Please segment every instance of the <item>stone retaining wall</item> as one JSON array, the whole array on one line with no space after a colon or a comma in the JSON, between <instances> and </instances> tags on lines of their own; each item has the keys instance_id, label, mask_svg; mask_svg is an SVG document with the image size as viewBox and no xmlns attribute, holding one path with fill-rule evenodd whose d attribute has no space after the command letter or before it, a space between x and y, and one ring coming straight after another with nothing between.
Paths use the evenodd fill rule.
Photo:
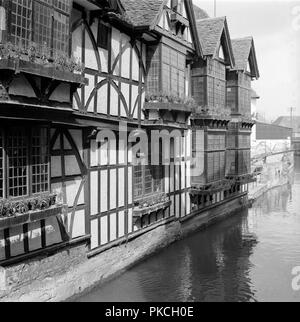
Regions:
<instances>
[{"instance_id":1,"label":"stone retaining wall","mask_svg":"<svg viewBox=\"0 0 300 322\"><path fill-rule=\"evenodd\" d=\"M92 258L87 259L85 245L80 245L58 253L53 256L29 262L0 270L0 301L48 301L52 302L63 301L88 291L92 288L114 277L138 262L144 259L148 256L195 231L204 228L218 220L235 213L242 208L241 198L237 198L203 213L187 219L177 220L157 228L127 243L112 248Z\"/></svg>"}]
</instances>

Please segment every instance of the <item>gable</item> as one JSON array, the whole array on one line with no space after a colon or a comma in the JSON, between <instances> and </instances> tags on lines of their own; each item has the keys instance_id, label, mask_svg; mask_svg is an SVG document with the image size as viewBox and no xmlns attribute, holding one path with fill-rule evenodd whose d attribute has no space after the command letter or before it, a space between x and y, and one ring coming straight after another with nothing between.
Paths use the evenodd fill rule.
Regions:
<instances>
[{"instance_id":1,"label":"gable","mask_svg":"<svg viewBox=\"0 0 300 322\"><path fill-rule=\"evenodd\" d=\"M233 51L235 59L235 65L233 69L239 71L248 72L250 73L252 78L259 78L259 71L257 62L255 49L254 42L252 37L245 37L247 38L234 39L232 42Z\"/></svg>"},{"instance_id":2,"label":"gable","mask_svg":"<svg viewBox=\"0 0 300 322\"><path fill-rule=\"evenodd\" d=\"M234 66L234 59L229 32L226 19L224 16L219 18L213 18L199 19L196 24L198 33L204 56L209 56L213 58L218 59L219 58L220 48L222 48L224 59L225 63L230 66Z\"/></svg>"},{"instance_id":3,"label":"gable","mask_svg":"<svg viewBox=\"0 0 300 322\"><path fill-rule=\"evenodd\" d=\"M173 38L179 41L183 41L193 45L197 52L198 56L202 55L201 45L200 44L196 27L196 23L193 9L192 0L166 0L161 11L156 19L153 23L150 29L154 29L157 31L161 31L157 27L161 28L162 32L166 32L170 34Z\"/></svg>"},{"instance_id":4,"label":"gable","mask_svg":"<svg viewBox=\"0 0 300 322\"><path fill-rule=\"evenodd\" d=\"M169 33L172 37L172 38L187 44L193 45L196 51L198 56L202 56L202 52L196 28L196 22L193 7L192 0L119 0L125 11L123 15L119 18L129 23L134 27L132 28L140 30L144 27L145 31L150 31L154 30L162 34Z\"/></svg>"}]
</instances>

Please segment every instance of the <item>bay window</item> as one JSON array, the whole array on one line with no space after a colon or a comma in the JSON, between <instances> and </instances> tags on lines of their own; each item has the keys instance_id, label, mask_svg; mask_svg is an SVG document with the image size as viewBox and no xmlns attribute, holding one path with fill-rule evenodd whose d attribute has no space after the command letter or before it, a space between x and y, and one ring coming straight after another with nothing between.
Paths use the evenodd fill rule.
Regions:
<instances>
[{"instance_id":1,"label":"bay window","mask_svg":"<svg viewBox=\"0 0 300 322\"><path fill-rule=\"evenodd\" d=\"M156 193L162 192L162 166L142 165L141 164L134 167L134 196L135 200L138 200L148 196L154 195Z\"/></svg>"},{"instance_id":2,"label":"bay window","mask_svg":"<svg viewBox=\"0 0 300 322\"><path fill-rule=\"evenodd\" d=\"M49 153L49 130L45 127L34 128L12 127L2 132L0 136L1 140L0 149L0 198L20 198L26 197L50 191L50 173L49 164L50 160Z\"/></svg>"},{"instance_id":3,"label":"bay window","mask_svg":"<svg viewBox=\"0 0 300 322\"><path fill-rule=\"evenodd\" d=\"M135 201L137 201L163 191L163 165L151 165L151 152L149 146L148 159L149 161L147 165L142 164L141 159L136 160L136 164L134 167L134 197ZM162 145L160 142L160 159L162 159Z\"/></svg>"},{"instance_id":4,"label":"bay window","mask_svg":"<svg viewBox=\"0 0 300 322\"><path fill-rule=\"evenodd\" d=\"M69 22L72 4L72 0L10 0L10 11L8 31L9 39L13 44L27 48L33 42L41 46L44 46L53 52L62 52L67 54L69 50L69 33L70 31Z\"/></svg>"},{"instance_id":5,"label":"bay window","mask_svg":"<svg viewBox=\"0 0 300 322\"><path fill-rule=\"evenodd\" d=\"M212 135L208 135L207 154L207 182L214 182L223 180L225 176L225 151L226 147L225 142L225 135L219 135L216 134Z\"/></svg>"},{"instance_id":6,"label":"bay window","mask_svg":"<svg viewBox=\"0 0 300 322\"><path fill-rule=\"evenodd\" d=\"M148 48L147 61L148 66L147 85L147 89L149 93L156 93L161 92L167 94L172 94L181 97L185 96L185 92L186 75L187 71L186 66L186 56L180 52L164 44L160 44L158 47L153 46Z\"/></svg>"}]
</instances>

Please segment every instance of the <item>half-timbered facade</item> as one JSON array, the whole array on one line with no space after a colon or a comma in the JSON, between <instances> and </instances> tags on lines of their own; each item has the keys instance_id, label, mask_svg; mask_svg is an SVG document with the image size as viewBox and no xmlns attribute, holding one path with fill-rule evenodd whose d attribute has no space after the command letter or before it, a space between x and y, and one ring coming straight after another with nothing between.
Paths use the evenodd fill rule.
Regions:
<instances>
[{"instance_id":1,"label":"half-timbered facade","mask_svg":"<svg viewBox=\"0 0 300 322\"><path fill-rule=\"evenodd\" d=\"M87 242L89 256L145 233L156 226L185 218L232 198L241 198L241 192L235 190L235 183L226 177L229 173L227 165L228 131L231 113L227 108L228 70L234 71L234 58L226 18L201 19L196 22L192 0L87 0L0 0L0 218L0 264L7 264L62 247Z\"/></svg>"},{"instance_id":2,"label":"half-timbered facade","mask_svg":"<svg viewBox=\"0 0 300 322\"><path fill-rule=\"evenodd\" d=\"M186 147L189 139L188 126L191 111L188 99L190 92L190 65L193 58L201 53L191 1L83 1L77 0L50 1L4 0L0 2L1 12L1 122L5 122L1 134L1 193L3 210L1 216L11 218L21 211L25 222L12 225L7 222L0 231L1 249L0 261L9 261L19 256L30 254L53 245L65 245L71 241L89 239L89 250L95 250L125 238L154 224L189 214L189 173L190 153ZM181 148L177 150L175 141L168 153L171 163L165 166L159 164L155 166L142 164L134 154L135 136L131 131L142 131L150 136L150 130L179 129ZM29 204L37 202L36 208L41 211L46 207L37 203L47 201L50 210L56 206L57 212L48 217L32 221L26 217L35 208ZM181 161L175 165L175 150ZM151 157L151 147L149 142L148 150ZM158 116L153 122L153 113Z\"/></svg>"}]
</instances>

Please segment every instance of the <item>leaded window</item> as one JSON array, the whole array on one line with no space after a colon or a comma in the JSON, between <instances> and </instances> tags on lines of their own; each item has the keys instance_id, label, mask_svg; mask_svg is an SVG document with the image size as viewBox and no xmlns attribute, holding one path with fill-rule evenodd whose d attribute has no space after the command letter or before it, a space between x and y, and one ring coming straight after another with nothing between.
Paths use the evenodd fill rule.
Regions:
<instances>
[{"instance_id":1,"label":"leaded window","mask_svg":"<svg viewBox=\"0 0 300 322\"><path fill-rule=\"evenodd\" d=\"M206 151L207 158L207 183L223 180L225 176L225 169L226 165L225 164L226 160L225 156L226 144L225 134L209 134L207 138L207 153Z\"/></svg>"},{"instance_id":2,"label":"leaded window","mask_svg":"<svg viewBox=\"0 0 300 322\"><path fill-rule=\"evenodd\" d=\"M182 97L185 95L185 86L186 64L186 58L184 54L182 54L174 49L164 45L162 47L162 80L163 78L162 86L162 90L166 92L170 92L179 96Z\"/></svg>"},{"instance_id":3,"label":"leaded window","mask_svg":"<svg viewBox=\"0 0 300 322\"><path fill-rule=\"evenodd\" d=\"M32 156L32 193L35 194L44 192L49 190L49 160L48 141L47 128L36 128L38 129L33 129L32 134L32 144L31 148Z\"/></svg>"},{"instance_id":4,"label":"leaded window","mask_svg":"<svg viewBox=\"0 0 300 322\"><path fill-rule=\"evenodd\" d=\"M11 28L11 42L17 45L21 44L23 46L27 47L29 43L32 39L32 6L33 0L11 0L11 18L10 22Z\"/></svg>"},{"instance_id":5,"label":"leaded window","mask_svg":"<svg viewBox=\"0 0 300 322\"><path fill-rule=\"evenodd\" d=\"M147 165L143 164L141 159L135 159L136 164L134 167L134 195L135 201L139 200L157 193L162 192L163 184L163 165L151 165L151 152L149 146L148 159L149 161ZM162 146L160 146L160 156L162 156Z\"/></svg>"},{"instance_id":6,"label":"leaded window","mask_svg":"<svg viewBox=\"0 0 300 322\"><path fill-rule=\"evenodd\" d=\"M26 48L33 42L40 46L49 49L49 54L53 55L58 52L68 53L69 47L69 36L70 28L69 23L72 0L11 0L10 31L10 41L16 45L21 46Z\"/></svg>"},{"instance_id":7,"label":"leaded window","mask_svg":"<svg viewBox=\"0 0 300 322\"><path fill-rule=\"evenodd\" d=\"M134 195L135 201L152 195L157 193L162 192L162 186L163 170L162 166L146 165L139 164L134 167Z\"/></svg>"},{"instance_id":8,"label":"leaded window","mask_svg":"<svg viewBox=\"0 0 300 322\"><path fill-rule=\"evenodd\" d=\"M149 93L158 92L162 92L166 94L172 94L181 97L185 96L186 68L186 56L183 54L172 48L162 44L162 45L155 47L156 46L148 47L147 60L148 69L147 82L147 89Z\"/></svg>"},{"instance_id":9,"label":"leaded window","mask_svg":"<svg viewBox=\"0 0 300 322\"><path fill-rule=\"evenodd\" d=\"M49 133L48 128L44 127L33 128L13 127L5 130L1 133L0 156L0 197L5 198L15 198L26 197L37 194L48 192L50 187L49 183L50 177L50 173L49 164L50 160L49 153Z\"/></svg>"},{"instance_id":10,"label":"leaded window","mask_svg":"<svg viewBox=\"0 0 300 322\"><path fill-rule=\"evenodd\" d=\"M20 128L16 128L9 132L7 138L7 148L8 170L8 197L22 197L28 195L28 184L29 186L28 177L29 156L28 145L28 137L25 129Z\"/></svg>"}]
</instances>

